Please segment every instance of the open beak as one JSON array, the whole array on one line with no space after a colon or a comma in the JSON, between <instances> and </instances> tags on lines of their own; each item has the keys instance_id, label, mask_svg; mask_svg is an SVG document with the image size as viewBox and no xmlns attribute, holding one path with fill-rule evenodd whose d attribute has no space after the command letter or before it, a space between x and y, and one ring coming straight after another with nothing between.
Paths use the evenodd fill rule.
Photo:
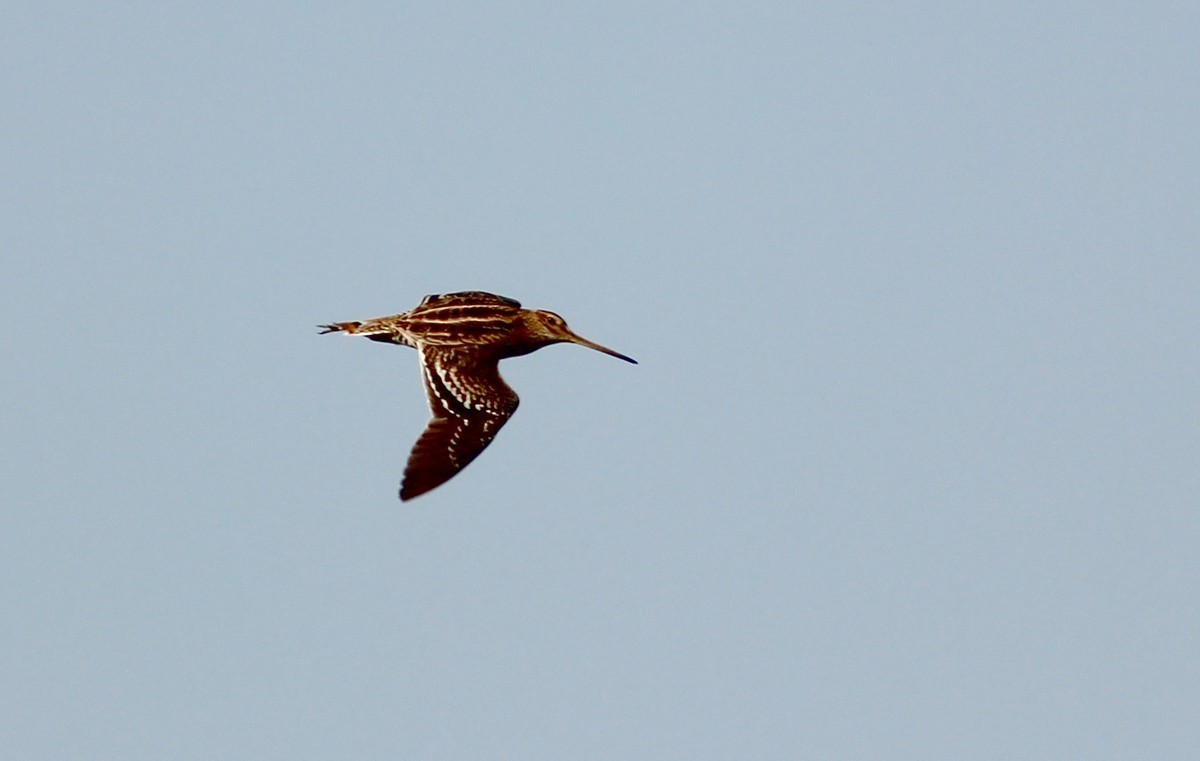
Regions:
<instances>
[{"instance_id":1,"label":"open beak","mask_svg":"<svg viewBox=\"0 0 1200 761\"><path fill-rule=\"evenodd\" d=\"M606 347L583 338L573 333L568 331L569 335L568 341L574 343L590 348L609 355L633 364L637 364L636 360Z\"/></svg>"}]
</instances>

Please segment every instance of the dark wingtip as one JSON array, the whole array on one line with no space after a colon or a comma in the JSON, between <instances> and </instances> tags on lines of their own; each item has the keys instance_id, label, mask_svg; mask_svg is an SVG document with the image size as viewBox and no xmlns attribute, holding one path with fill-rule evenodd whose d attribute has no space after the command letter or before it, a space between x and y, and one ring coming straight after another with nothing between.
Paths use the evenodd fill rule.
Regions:
<instances>
[{"instance_id":1,"label":"dark wingtip","mask_svg":"<svg viewBox=\"0 0 1200 761\"><path fill-rule=\"evenodd\" d=\"M428 492L440 484L428 485L430 484L415 484L406 479L401 485L398 495L401 502L407 502Z\"/></svg>"}]
</instances>

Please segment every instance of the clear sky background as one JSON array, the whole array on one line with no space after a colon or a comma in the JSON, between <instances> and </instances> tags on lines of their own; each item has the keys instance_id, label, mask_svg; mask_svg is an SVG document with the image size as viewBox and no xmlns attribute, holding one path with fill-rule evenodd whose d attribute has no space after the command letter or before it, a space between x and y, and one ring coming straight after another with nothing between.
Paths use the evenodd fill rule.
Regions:
<instances>
[{"instance_id":1,"label":"clear sky background","mask_svg":"<svg viewBox=\"0 0 1200 761\"><path fill-rule=\"evenodd\" d=\"M1200 298L1200 8L1192 3L202 3L10 3L0 25L0 317L3 321L0 487L0 756L7 760L416 759L1194 759L1200 744ZM315 332L316 324L399 313L432 292L483 288L561 313L579 333L639 359L637 367L573 346L556 346L502 365L523 406L490 449L455 481L407 505L395 498L404 461L427 416L414 351Z\"/></svg>"}]
</instances>

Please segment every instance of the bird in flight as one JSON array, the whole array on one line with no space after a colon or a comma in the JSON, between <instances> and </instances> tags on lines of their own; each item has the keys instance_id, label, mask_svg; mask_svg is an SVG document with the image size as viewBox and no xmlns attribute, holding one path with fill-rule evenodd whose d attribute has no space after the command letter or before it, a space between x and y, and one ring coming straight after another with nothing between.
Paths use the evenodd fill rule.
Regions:
<instances>
[{"instance_id":1,"label":"bird in flight","mask_svg":"<svg viewBox=\"0 0 1200 761\"><path fill-rule=\"evenodd\" d=\"M579 344L635 364L634 359L576 335L559 315L549 311L523 309L518 301L479 290L426 296L416 308L394 316L319 326L322 334L338 332L411 347L418 351L425 391L432 416L409 456L400 491L400 500L409 500L433 489L456 475L479 455L518 408L518 396L499 375L499 360L528 354L547 345L564 342Z\"/></svg>"}]
</instances>

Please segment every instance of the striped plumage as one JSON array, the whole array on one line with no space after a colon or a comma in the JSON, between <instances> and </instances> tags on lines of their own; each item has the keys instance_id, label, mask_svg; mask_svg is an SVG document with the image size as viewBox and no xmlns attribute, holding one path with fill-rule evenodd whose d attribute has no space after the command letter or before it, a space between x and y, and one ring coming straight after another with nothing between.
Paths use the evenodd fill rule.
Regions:
<instances>
[{"instance_id":1,"label":"striped plumage","mask_svg":"<svg viewBox=\"0 0 1200 761\"><path fill-rule=\"evenodd\" d=\"M518 407L518 397L499 375L499 360L524 355L550 344L562 342L578 343L635 364L630 358L574 334L562 318L552 312L525 309L515 300L480 291L427 296L410 312L364 321L323 325L321 333L338 332L364 336L372 340L406 345L418 350L426 394L432 417L409 456L399 496L405 501L437 487L455 475L480 454Z\"/></svg>"}]
</instances>

